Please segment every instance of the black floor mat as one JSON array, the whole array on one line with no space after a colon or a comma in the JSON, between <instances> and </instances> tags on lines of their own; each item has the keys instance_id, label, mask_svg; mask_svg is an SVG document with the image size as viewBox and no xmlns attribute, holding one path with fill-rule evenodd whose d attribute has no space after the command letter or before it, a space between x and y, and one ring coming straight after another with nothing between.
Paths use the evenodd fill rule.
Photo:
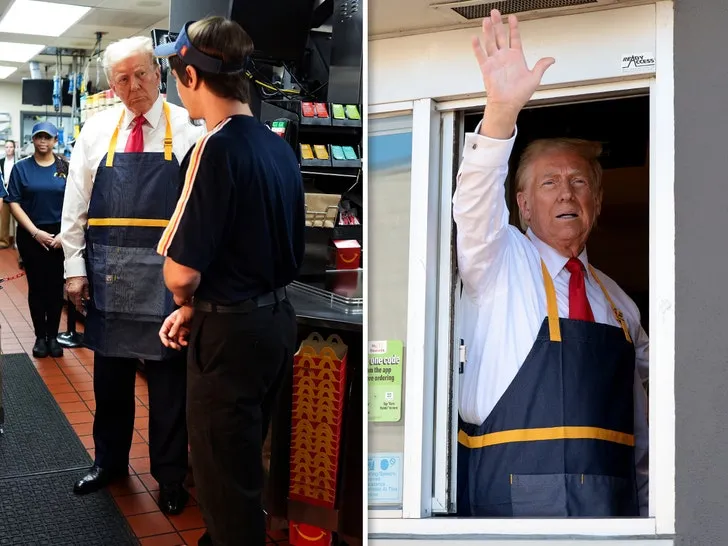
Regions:
<instances>
[{"instance_id":1,"label":"black floor mat","mask_svg":"<svg viewBox=\"0 0 728 546\"><path fill-rule=\"evenodd\" d=\"M45 385L27 354L8 354L0 359L0 374L2 374L3 402L5 409L5 434L0 437L0 479L49 471L88 467L92 462L86 450Z\"/></svg>"},{"instance_id":2,"label":"black floor mat","mask_svg":"<svg viewBox=\"0 0 728 546\"><path fill-rule=\"evenodd\" d=\"M72 484L78 477L78 471L72 471L18 478L0 479L0 546L122 546L139 544L115 504L110 494L102 492L79 496L72 493Z\"/></svg>"},{"instance_id":3,"label":"black floor mat","mask_svg":"<svg viewBox=\"0 0 728 546\"><path fill-rule=\"evenodd\" d=\"M0 436L0 546L122 546L139 544L109 493L105 490L84 496L77 496L72 491L73 483L91 463L90 457L26 354L3 355L0 360L5 418L5 434Z\"/></svg>"}]
</instances>

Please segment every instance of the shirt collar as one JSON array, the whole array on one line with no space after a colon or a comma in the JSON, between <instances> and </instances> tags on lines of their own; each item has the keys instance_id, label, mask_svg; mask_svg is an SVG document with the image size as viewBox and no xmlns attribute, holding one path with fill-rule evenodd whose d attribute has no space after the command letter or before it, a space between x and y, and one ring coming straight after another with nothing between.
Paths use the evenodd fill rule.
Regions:
<instances>
[{"instance_id":1,"label":"shirt collar","mask_svg":"<svg viewBox=\"0 0 728 546\"><path fill-rule=\"evenodd\" d=\"M529 227L526 233L537 250L552 278L555 278L564 268L569 259L556 251L555 249L539 239ZM589 275L588 258L586 248L586 246L577 258L583 263L588 277Z\"/></svg>"},{"instance_id":2,"label":"shirt collar","mask_svg":"<svg viewBox=\"0 0 728 546\"><path fill-rule=\"evenodd\" d=\"M160 121L163 109L163 98L160 92L157 99L153 104L149 111L144 114L144 117L147 123L154 129L156 128ZM127 108L125 107L125 114L124 127L129 129L136 115Z\"/></svg>"}]
</instances>

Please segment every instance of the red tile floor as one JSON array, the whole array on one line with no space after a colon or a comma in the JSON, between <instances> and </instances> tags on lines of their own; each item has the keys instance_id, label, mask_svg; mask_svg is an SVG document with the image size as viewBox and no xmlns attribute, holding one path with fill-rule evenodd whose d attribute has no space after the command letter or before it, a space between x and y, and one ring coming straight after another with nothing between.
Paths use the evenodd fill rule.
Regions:
<instances>
[{"instance_id":1,"label":"red tile floor","mask_svg":"<svg viewBox=\"0 0 728 546\"><path fill-rule=\"evenodd\" d=\"M66 349L62 358L36 359L32 357L32 347L35 340L27 303L27 284L24 277L2 283L0 293L0 318L2 351L7 354L26 352L31 357L39 373L88 451L93 458L92 424L95 407L93 388L93 354L87 349ZM204 533L204 524L195 499L195 489L191 489L191 498L188 506L182 514L168 517L160 511L156 503L159 488L150 473L148 450L148 396L146 380L140 373L136 380L136 413L134 437L130 457L130 475L126 482L110 487L119 508L143 546L174 546L183 545L196 546L198 538ZM0 279L19 273L16 250L0 250ZM286 532L269 530L269 544L288 546ZM61 332L66 328L65 315L61 322Z\"/></svg>"}]
</instances>

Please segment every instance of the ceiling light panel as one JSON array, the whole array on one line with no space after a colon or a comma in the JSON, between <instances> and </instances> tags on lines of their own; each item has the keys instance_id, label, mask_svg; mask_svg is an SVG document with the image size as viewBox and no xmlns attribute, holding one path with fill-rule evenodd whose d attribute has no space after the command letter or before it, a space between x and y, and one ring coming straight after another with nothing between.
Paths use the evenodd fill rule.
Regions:
<instances>
[{"instance_id":1,"label":"ceiling light panel","mask_svg":"<svg viewBox=\"0 0 728 546\"><path fill-rule=\"evenodd\" d=\"M12 74L17 70L17 67L4 66L0 66L0 79L4 79L11 75Z\"/></svg>"},{"instance_id":2,"label":"ceiling light panel","mask_svg":"<svg viewBox=\"0 0 728 546\"><path fill-rule=\"evenodd\" d=\"M45 45L5 42L0 42L0 61L24 63L31 59L39 53L45 48Z\"/></svg>"},{"instance_id":3,"label":"ceiling light panel","mask_svg":"<svg viewBox=\"0 0 728 546\"><path fill-rule=\"evenodd\" d=\"M0 32L19 34L25 34L56 37L60 36L87 13L91 8L83 6L45 2L33 0L16 0L0 21Z\"/></svg>"}]
</instances>

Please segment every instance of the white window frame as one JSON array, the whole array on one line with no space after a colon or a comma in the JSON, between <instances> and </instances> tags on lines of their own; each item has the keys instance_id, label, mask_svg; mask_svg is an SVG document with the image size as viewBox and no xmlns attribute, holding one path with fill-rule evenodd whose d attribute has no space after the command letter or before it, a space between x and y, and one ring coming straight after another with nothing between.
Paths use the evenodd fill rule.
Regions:
<instances>
[{"instance_id":1,"label":"white window frame","mask_svg":"<svg viewBox=\"0 0 728 546\"><path fill-rule=\"evenodd\" d=\"M656 47L657 69L655 75L540 90L534 95L533 102L558 102L585 95L605 95L639 89L650 89L650 364L650 453L659 455L650 457L649 517L630 519L492 519L431 517L432 498L444 493L443 472L433 469L434 460L442 457L443 446L433 446L433 428L448 425L439 415L435 422L434 403L442 404L442 394L431 389L436 373L441 386L449 368L443 360L450 357L448 350L436 350L444 341L441 330L446 322L436 311L449 301L443 291L450 291L449 260L442 252L431 252L433 238L450 243L452 181L447 182L448 160L441 144L452 135L452 111L486 104L484 98L437 102L429 99L413 100L412 212L429 210L428 214L412 214L410 225L410 269L407 350L408 367L405 376L405 441L402 519L385 519L370 511L369 539L394 538L458 538L489 536L503 539L521 537L668 537L675 533L675 393L674 389L675 299L674 133L673 26L673 2L661 1L656 4ZM387 105L380 105L369 113L388 110ZM433 293L433 285L439 285L441 291ZM447 263L446 272L441 271L441 263ZM437 326L438 337L431 336ZM436 164L442 159L442 169Z\"/></svg>"}]
</instances>

